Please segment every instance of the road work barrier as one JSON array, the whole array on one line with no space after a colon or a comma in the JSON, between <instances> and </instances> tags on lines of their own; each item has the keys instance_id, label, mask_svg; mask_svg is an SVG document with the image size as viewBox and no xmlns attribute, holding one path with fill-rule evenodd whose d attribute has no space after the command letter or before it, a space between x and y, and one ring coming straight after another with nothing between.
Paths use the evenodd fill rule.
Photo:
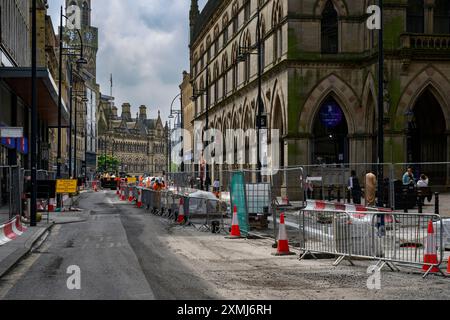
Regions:
<instances>
[{"instance_id":1,"label":"road work barrier","mask_svg":"<svg viewBox=\"0 0 450 320\"><path fill-rule=\"evenodd\" d=\"M17 216L8 222L0 226L0 246L1 246L15 239L23 234L27 229L23 227L21 223L20 216Z\"/></svg>"},{"instance_id":2,"label":"road work barrier","mask_svg":"<svg viewBox=\"0 0 450 320\"><path fill-rule=\"evenodd\" d=\"M171 190L163 190L157 191L146 188L139 188L142 193L142 202L145 209L155 215L165 217L177 223L180 212L180 207L182 204L184 219L184 226L192 226L201 231L210 231L216 233L226 232L225 221L227 217L227 208L226 204L215 197L210 193L199 191L191 193L178 193Z\"/></svg>"},{"instance_id":3,"label":"road work barrier","mask_svg":"<svg viewBox=\"0 0 450 320\"><path fill-rule=\"evenodd\" d=\"M380 270L386 266L398 272L397 264L407 266L423 268L425 272L424 277L431 273L438 272L444 275L440 269L444 256L445 248L443 244L443 223L440 216L433 214L409 214L401 213L369 212L365 213L321 210L301 210L298 217L300 247L303 252L301 260L310 254L326 254L338 256L333 266L337 266L345 259L352 264L352 259L359 258L377 261L377 266ZM431 253L433 259L428 258ZM439 228L433 227L429 226L439 226Z\"/></svg>"},{"instance_id":4,"label":"road work barrier","mask_svg":"<svg viewBox=\"0 0 450 320\"><path fill-rule=\"evenodd\" d=\"M346 204L331 202L323 201L309 200L306 202L306 206L305 210L322 210L333 211L356 212L392 212L391 209L384 208L366 207L362 205Z\"/></svg>"}]
</instances>

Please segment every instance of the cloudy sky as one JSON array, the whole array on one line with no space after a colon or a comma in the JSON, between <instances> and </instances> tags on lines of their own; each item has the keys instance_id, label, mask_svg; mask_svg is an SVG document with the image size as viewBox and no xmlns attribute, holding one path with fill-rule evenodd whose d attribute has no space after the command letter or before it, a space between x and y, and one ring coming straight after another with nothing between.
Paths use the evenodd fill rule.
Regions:
<instances>
[{"instance_id":1,"label":"cloudy sky","mask_svg":"<svg viewBox=\"0 0 450 320\"><path fill-rule=\"evenodd\" d=\"M99 51L97 59L97 81L100 85L103 93L109 94L110 90L109 79L112 72L114 85L113 94L116 99L116 105L120 107L123 102L130 102L135 115L138 111L139 106L143 104L150 108L150 117L156 117L159 109L164 121L168 119L171 101L179 92L179 85L182 79L182 70L189 70L189 60L188 49L189 27L188 21L190 4L190 0L92 0L92 25L99 28ZM65 0L49 0L49 12L55 25L59 22L59 14L60 6L65 4ZM200 10L207 0L199 0Z\"/></svg>"}]
</instances>

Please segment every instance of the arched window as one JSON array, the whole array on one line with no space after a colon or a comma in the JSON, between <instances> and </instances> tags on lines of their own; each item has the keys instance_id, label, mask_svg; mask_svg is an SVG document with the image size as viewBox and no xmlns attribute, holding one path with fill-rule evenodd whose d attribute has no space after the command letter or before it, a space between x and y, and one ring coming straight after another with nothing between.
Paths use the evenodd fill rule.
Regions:
<instances>
[{"instance_id":1,"label":"arched window","mask_svg":"<svg viewBox=\"0 0 450 320\"><path fill-rule=\"evenodd\" d=\"M260 19L261 23L260 30L261 51L261 63L262 71L264 71L265 65L265 25L264 16L262 15Z\"/></svg>"},{"instance_id":2,"label":"arched window","mask_svg":"<svg viewBox=\"0 0 450 320\"><path fill-rule=\"evenodd\" d=\"M348 163L349 155L348 126L343 112L340 106L332 96L329 96L322 104L316 117L313 131L314 145L313 162L319 164L329 164Z\"/></svg>"},{"instance_id":3,"label":"arched window","mask_svg":"<svg viewBox=\"0 0 450 320\"><path fill-rule=\"evenodd\" d=\"M214 30L214 56L217 56L219 49L219 25L217 25Z\"/></svg>"},{"instance_id":4,"label":"arched window","mask_svg":"<svg viewBox=\"0 0 450 320\"><path fill-rule=\"evenodd\" d=\"M434 33L441 34L450 34L450 4L449 0L436 0L435 2L434 15Z\"/></svg>"},{"instance_id":5,"label":"arched window","mask_svg":"<svg viewBox=\"0 0 450 320\"><path fill-rule=\"evenodd\" d=\"M338 47L339 39L338 34L339 30L338 25L338 14L331 0L328 0L325 6L324 10L322 14L321 29L321 35L322 53L329 54L333 54L338 53Z\"/></svg>"},{"instance_id":6,"label":"arched window","mask_svg":"<svg viewBox=\"0 0 450 320\"><path fill-rule=\"evenodd\" d=\"M214 97L213 102L215 105L218 101L219 97L219 64L216 60L216 62L214 66Z\"/></svg>"},{"instance_id":7,"label":"arched window","mask_svg":"<svg viewBox=\"0 0 450 320\"><path fill-rule=\"evenodd\" d=\"M282 19L282 9L281 5L278 0L274 5L273 9L272 18L272 23L274 31L273 42L274 59L275 61L279 59L282 55L282 52L283 38L281 21Z\"/></svg>"},{"instance_id":8,"label":"arched window","mask_svg":"<svg viewBox=\"0 0 450 320\"><path fill-rule=\"evenodd\" d=\"M251 9L251 1L249 0L245 0L244 7L244 22L246 22L250 19Z\"/></svg>"},{"instance_id":9,"label":"arched window","mask_svg":"<svg viewBox=\"0 0 450 320\"><path fill-rule=\"evenodd\" d=\"M206 42L207 58L207 62L209 63L211 59L211 38L212 37L208 36Z\"/></svg>"},{"instance_id":10,"label":"arched window","mask_svg":"<svg viewBox=\"0 0 450 320\"><path fill-rule=\"evenodd\" d=\"M236 34L238 30L239 24L239 19L238 14L239 16L238 7L238 3L237 1L233 4L232 11L232 18L233 34Z\"/></svg>"},{"instance_id":11,"label":"arched window","mask_svg":"<svg viewBox=\"0 0 450 320\"><path fill-rule=\"evenodd\" d=\"M251 54L247 54L245 57L244 70L244 81L247 82L250 80L251 70ZM251 39L249 33L247 33L244 43L244 47L249 48L251 47Z\"/></svg>"},{"instance_id":12,"label":"arched window","mask_svg":"<svg viewBox=\"0 0 450 320\"><path fill-rule=\"evenodd\" d=\"M407 32L414 33L424 33L424 0L408 0L407 15Z\"/></svg>"},{"instance_id":13,"label":"arched window","mask_svg":"<svg viewBox=\"0 0 450 320\"><path fill-rule=\"evenodd\" d=\"M207 73L205 84L205 87L208 92L205 96L205 99L207 99L206 103L206 107L210 109L211 103L212 105L210 97L212 96L212 76L211 69L208 68Z\"/></svg>"},{"instance_id":14,"label":"arched window","mask_svg":"<svg viewBox=\"0 0 450 320\"><path fill-rule=\"evenodd\" d=\"M225 53L222 58L222 75L223 73L222 82L222 96L224 99L227 95L228 87L228 58L226 53Z\"/></svg>"},{"instance_id":15,"label":"arched window","mask_svg":"<svg viewBox=\"0 0 450 320\"><path fill-rule=\"evenodd\" d=\"M89 19L90 11L88 3L85 0L82 5L82 25L85 26L89 26L90 24Z\"/></svg>"},{"instance_id":16,"label":"arched window","mask_svg":"<svg viewBox=\"0 0 450 320\"><path fill-rule=\"evenodd\" d=\"M223 18L222 24L223 28L223 46L225 47L228 41L228 33L229 21L228 14L226 13Z\"/></svg>"},{"instance_id":17,"label":"arched window","mask_svg":"<svg viewBox=\"0 0 450 320\"><path fill-rule=\"evenodd\" d=\"M199 113L202 113L204 109L204 95L201 95L200 98L200 109ZM200 80L199 89L202 93L205 88L203 75Z\"/></svg>"},{"instance_id":18,"label":"arched window","mask_svg":"<svg viewBox=\"0 0 450 320\"><path fill-rule=\"evenodd\" d=\"M232 82L233 90L235 90L237 88L238 84L238 63L237 58L238 54L237 50L237 46L238 45L234 44L232 50Z\"/></svg>"}]
</instances>

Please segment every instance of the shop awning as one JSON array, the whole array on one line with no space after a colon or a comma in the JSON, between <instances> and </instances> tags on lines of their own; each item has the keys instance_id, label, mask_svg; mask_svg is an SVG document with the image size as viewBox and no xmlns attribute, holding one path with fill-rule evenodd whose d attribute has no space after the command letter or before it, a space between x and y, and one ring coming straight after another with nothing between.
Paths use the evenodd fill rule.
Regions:
<instances>
[{"instance_id":1,"label":"shop awning","mask_svg":"<svg viewBox=\"0 0 450 320\"><path fill-rule=\"evenodd\" d=\"M49 127L56 127L58 124L58 89L56 84L47 68L38 68L37 71L38 107L38 116L43 120L47 122ZM31 68L13 67L0 67L0 77L11 89L15 94L19 97L29 106L31 106L32 99L31 88ZM62 107L62 126L67 126L69 123L69 111L63 100Z\"/></svg>"}]
</instances>

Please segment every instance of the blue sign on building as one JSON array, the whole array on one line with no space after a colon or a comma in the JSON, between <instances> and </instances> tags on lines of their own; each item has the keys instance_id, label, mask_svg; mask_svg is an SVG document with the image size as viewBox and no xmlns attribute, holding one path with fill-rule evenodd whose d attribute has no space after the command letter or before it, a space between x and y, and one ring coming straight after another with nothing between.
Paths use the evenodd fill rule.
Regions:
<instances>
[{"instance_id":1,"label":"blue sign on building","mask_svg":"<svg viewBox=\"0 0 450 320\"><path fill-rule=\"evenodd\" d=\"M333 100L328 100L322 107L320 111L320 119L323 124L328 128L334 128L338 126L342 123L344 116L342 110L338 104Z\"/></svg>"}]
</instances>

